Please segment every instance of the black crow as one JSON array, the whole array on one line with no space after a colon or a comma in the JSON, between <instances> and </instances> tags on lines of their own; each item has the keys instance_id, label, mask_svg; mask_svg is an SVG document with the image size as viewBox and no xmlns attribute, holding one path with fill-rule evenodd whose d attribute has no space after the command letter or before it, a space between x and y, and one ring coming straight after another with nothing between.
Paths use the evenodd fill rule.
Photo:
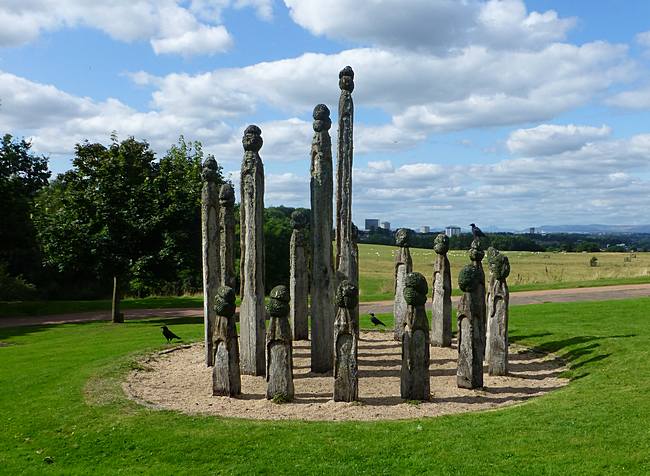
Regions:
<instances>
[{"instance_id":1,"label":"black crow","mask_svg":"<svg viewBox=\"0 0 650 476\"><path fill-rule=\"evenodd\" d=\"M486 236L473 222L472 224L470 224L472 230L473 238L476 239L483 237L487 237Z\"/></svg>"},{"instance_id":2,"label":"black crow","mask_svg":"<svg viewBox=\"0 0 650 476\"><path fill-rule=\"evenodd\" d=\"M371 321L375 326L380 325L386 327L384 323L377 318L374 313L373 314L372 312L368 314L371 316Z\"/></svg>"},{"instance_id":3,"label":"black crow","mask_svg":"<svg viewBox=\"0 0 650 476\"><path fill-rule=\"evenodd\" d=\"M162 332L167 341L167 343L171 343L172 339L176 339L181 340L181 338L175 334L166 326L161 326Z\"/></svg>"}]
</instances>

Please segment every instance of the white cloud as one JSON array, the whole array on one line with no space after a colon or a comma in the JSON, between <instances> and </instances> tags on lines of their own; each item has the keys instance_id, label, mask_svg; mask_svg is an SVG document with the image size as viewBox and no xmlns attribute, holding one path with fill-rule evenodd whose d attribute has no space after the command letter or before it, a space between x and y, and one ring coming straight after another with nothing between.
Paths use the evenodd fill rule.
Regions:
<instances>
[{"instance_id":1,"label":"white cloud","mask_svg":"<svg viewBox=\"0 0 650 476\"><path fill-rule=\"evenodd\" d=\"M650 109L650 84L639 87L638 89L634 90L625 91L614 95L605 100L605 103L611 106L628 109L637 110L641 110Z\"/></svg>"},{"instance_id":2,"label":"white cloud","mask_svg":"<svg viewBox=\"0 0 650 476\"><path fill-rule=\"evenodd\" d=\"M635 37L636 42L643 47L648 48L650 48L650 31L646 31L644 32L638 33Z\"/></svg>"},{"instance_id":3,"label":"white cloud","mask_svg":"<svg viewBox=\"0 0 650 476\"><path fill-rule=\"evenodd\" d=\"M211 54L225 51L232 45L232 39L224 26L219 24L221 12L228 7L238 8L253 7L261 18L272 18L272 0L192 0L189 6L182 0L110 0L99 2L80 0L5 0L0 5L0 47L21 45L32 41L45 32L80 26L94 28L104 32L116 40L128 42L139 40L149 40L156 54L176 53L184 55Z\"/></svg>"},{"instance_id":4,"label":"white cloud","mask_svg":"<svg viewBox=\"0 0 650 476\"><path fill-rule=\"evenodd\" d=\"M519 129L511 133L507 141L507 146L511 153L524 156L540 156L556 154L567 151L578 150L589 142L607 138L611 133L611 128L605 125L600 127L568 125L553 125L544 124L530 129Z\"/></svg>"},{"instance_id":5,"label":"white cloud","mask_svg":"<svg viewBox=\"0 0 650 476\"><path fill-rule=\"evenodd\" d=\"M202 25L194 31L186 31L177 36L151 40L152 48L156 54L177 53L186 56L198 54L223 52L230 48L232 44L232 40L228 32L223 26L211 27Z\"/></svg>"},{"instance_id":6,"label":"white cloud","mask_svg":"<svg viewBox=\"0 0 650 476\"><path fill-rule=\"evenodd\" d=\"M454 0L410 0L407 8L402 0L386 0L382 2L361 2L354 0L330 0L326 2L315 0L284 0L293 20L313 34L351 41L366 45L375 45L442 52L449 51L472 44L481 44L495 48L515 49L524 48L535 48L564 38L566 33L575 23L574 19L562 19L552 10L542 13L534 12L528 13L522 0L491 0L486 2L475 0L458 1Z\"/></svg>"}]
</instances>

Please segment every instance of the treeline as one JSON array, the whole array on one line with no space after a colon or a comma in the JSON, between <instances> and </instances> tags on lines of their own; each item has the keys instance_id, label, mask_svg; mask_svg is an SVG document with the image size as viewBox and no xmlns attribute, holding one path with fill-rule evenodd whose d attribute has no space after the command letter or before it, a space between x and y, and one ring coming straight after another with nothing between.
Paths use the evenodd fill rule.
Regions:
<instances>
[{"instance_id":1,"label":"treeline","mask_svg":"<svg viewBox=\"0 0 650 476\"><path fill-rule=\"evenodd\" d=\"M185 142L183 137L158 160L147 142L129 138L120 142L113 136L110 145L85 142L76 146L72 169L51 180L46 158L31 153L31 143L4 135L0 149L0 204L3 210L0 226L0 300L41 299L85 299L110 297L116 278L119 293L138 296L153 295L175 295L200 292L202 288L200 207L201 165L205 158L200 142ZM266 285L268 289L289 280L289 243L292 231L290 218L293 208L279 207L265 210ZM239 256L238 228L235 255ZM218 182L224 182L220 168Z\"/></svg>"},{"instance_id":2,"label":"treeline","mask_svg":"<svg viewBox=\"0 0 650 476\"><path fill-rule=\"evenodd\" d=\"M593 252L606 251L611 252L650 251L650 234L629 234L619 235L609 234L603 235L597 234L589 235L572 233L536 234L489 233L484 243L503 251L541 251L552 252L556 251L577 252ZM360 242L372 244L394 245L394 232L377 228L366 235L361 235ZM413 233L411 237L411 247L428 249L432 248L434 239L439 232L432 233ZM469 233L450 237L450 249L457 250L465 250L469 249L473 236Z\"/></svg>"}]
</instances>

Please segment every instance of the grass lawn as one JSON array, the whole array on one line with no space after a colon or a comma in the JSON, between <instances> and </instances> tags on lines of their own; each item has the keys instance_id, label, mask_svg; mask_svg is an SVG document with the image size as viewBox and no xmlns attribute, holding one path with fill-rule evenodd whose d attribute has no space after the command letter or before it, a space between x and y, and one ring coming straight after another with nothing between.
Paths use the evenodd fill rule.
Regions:
<instances>
[{"instance_id":1,"label":"grass lawn","mask_svg":"<svg viewBox=\"0 0 650 476\"><path fill-rule=\"evenodd\" d=\"M123 399L119 383L138 354L164 347L158 326L164 321L130 322L120 325L95 323L0 329L0 429L0 472L7 474L238 474L499 474L650 474L650 299L624 301L530 305L511 308L511 340L555 352L570 363L570 386L519 406L494 411L399 422L347 423L260 422L199 416L192 417L169 411L154 411ZM202 326L195 319L169 321L173 330L188 341L202 338Z\"/></svg>"},{"instance_id":2,"label":"grass lawn","mask_svg":"<svg viewBox=\"0 0 650 476\"><path fill-rule=\"evenodd\" d=\"M510 259L512 271L508 281L511 292L534 290L572 288L627 284L650 283L650 253L637 253L633 256L622 253L558 253L504 252ZM360 301L367 302L393 299L394 246L359 245L360 262ZM8 316L26 316L60 314L76 312L110 310L111 303L109 299L90 301L45 301L23 302L0 302L0 318ZM122 309L202 308L202 295L191 296L177 296L140 298L128 298L123 300ZM414 266L414 271L422 272L429 281L432 277L434 250L411 249ZM469 260L467 252L451 250L449 256L452 272L453 293L458 296L460 292L457 286L457 273ZM599 267L588 266L591 255L599 258ZM623 261L627 257L629 262Z\"/></svg>"}]
</instances>

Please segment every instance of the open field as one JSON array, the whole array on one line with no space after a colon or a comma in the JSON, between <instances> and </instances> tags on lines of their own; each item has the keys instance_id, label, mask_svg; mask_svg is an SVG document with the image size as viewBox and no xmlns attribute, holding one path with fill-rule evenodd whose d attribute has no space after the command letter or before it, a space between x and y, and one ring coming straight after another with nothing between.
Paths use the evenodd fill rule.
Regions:
<instances>
[{"instance_id":1,"label":"open field","mask_svg":"<svg viewBox=\"0 0 650 476\"><path fill-rule=\"evenodd\" d=\"M566 253L524 252L502 252L508 256L512 270L508 282L511 291L569 288L618 284L634 284L650 282L650 253L636 253L632 256L624 253ZM396 247L377 245L359 245L360 258L361 294L361 301L371 301L392 299L393 287L394 254ZM420 272L431 282L435 255L434 250L416 249L411 248L414 270ZM447 254L451 264L452 282L455 293L459 293L457 285L457 274L464 265L469 263L468 251L452 250ZM589 263L592 256L598 257L598 267L591 267ZM483 266L488 274L486 259ZM623 261L629 257L629 262Z\"/></svg>"},{"instance_id":2,"label":"open field","mask_svg":"<svg viewBox=\"0 0 650 476\"><path fill-rule=\"evenodd\" d=\"M621 253L560 253L504 252L510 259L512 270L508 283L512 292L520 291L629 284L650 283L650 253L637 253L633 256ZM359 247L360 259L361 291L360 300L366 302L393 299L394 246L363 245ZM111 307L110 299L90 301L64 301L0 302L0 316L29 316L107 310ZM122 309L200 308L202 304L202 295L123 299ZM411 249L415 270L422 273L431 281L435 254L433 250ZM452 269L452 283L455 295L460 294L457 285L457 273L469 260L466 251L452 251L448 254ZM588 266L591 256L596 256L600 262L597 267ZM630 256L629 263L623 260Z\"/></svg>"},{"instance_id":3,"label":"open field","mask_svg":"<svg viewBox=\"0 0 650 476\"><path fill-rule=\"evenodd\" d=\"M501 410L405 421L364 423L262 422L201 416L192 417L169 411L154 411L124 399L119 383L135 362L138 355L164 347L158 326L163 322L132 322L122 325L99 323L6 329L0 329L0 382L3 390L0 394L0 466L5 474L212 474L218 472L230 474L409 474L420 473L459 474L648 474L650 470L650 358L650 322L647 318L650 299L609 302L535 305L512 307L511 341L552 351L568 362L569 386L526 403ZM203 331L197 318L169 323L187 342L201 339Z\"/></svg>"}]
</instances>

